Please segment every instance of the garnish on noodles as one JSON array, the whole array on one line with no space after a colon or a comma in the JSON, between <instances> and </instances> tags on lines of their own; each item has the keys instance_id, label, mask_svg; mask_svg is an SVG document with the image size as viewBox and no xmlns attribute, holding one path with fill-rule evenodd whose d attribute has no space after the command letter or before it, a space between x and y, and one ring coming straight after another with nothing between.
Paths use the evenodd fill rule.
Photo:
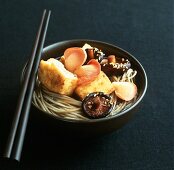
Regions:
<instances>
[{"instance_id":1,"label":"garnish on noodles","mask_svg":"<svg viewBox=\"0 0 174 170\"><path fill-rule=\"evenodd\" d=\"M138 92L135 80L135 77L138 71L131 69L131 62L126 58L117 56L113 54L106 55L102 50L86 44L82 47L73 47L66 49L63 56L57 58L60 59L51 58L46 61L42 60L41 59L38 71L38 76L35 89L33 96L33 104L38 108L50 114L67 119L81 120L92 119L97 119L112 116L130 107L136 100Z\"/></svg>"}]
</instances>

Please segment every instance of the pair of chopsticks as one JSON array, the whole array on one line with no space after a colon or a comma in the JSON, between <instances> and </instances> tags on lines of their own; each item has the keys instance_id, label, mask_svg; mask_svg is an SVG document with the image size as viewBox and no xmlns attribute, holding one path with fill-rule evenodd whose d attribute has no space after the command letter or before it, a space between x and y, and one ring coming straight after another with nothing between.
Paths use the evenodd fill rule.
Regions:
<instances>
[{"instance_id":1,"label":"pair of chopsticks","mask_svg":"<svg viewBox=\"0 0 174 170\"><path fill-rule=\"evenodd\" d=\"M21 154L25 135L29 114L32 98L33 93L34 89L37 72L41 57L42 51L43 51L43 47L45 40L47 30L51 12L50 9L48 12L44 9L38 32L36 36L36 38L34 46L31 57L29 60L26 72L24 76L24 80L21 89L19 96L15 113L9 137L8 138L7 145L6 149L4 153L4 157L13 159L19 161L20 161Z\"/></svg>"}]
</instances>

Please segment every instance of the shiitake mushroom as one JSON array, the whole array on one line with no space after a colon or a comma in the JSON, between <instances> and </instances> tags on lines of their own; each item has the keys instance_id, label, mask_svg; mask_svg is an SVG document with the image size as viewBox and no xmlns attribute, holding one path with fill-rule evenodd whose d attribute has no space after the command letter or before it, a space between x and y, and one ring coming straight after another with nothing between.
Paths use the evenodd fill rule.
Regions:
<instances>
[{"instance_id":1,"label":"shiitake mushroom","mask_svg":"<svg viewBox=\"0 0 174 170\"><path fill-rule=\"evenodd\" d=\"M131 66L131 64L129 60L128 59L116 57L115 55L111 55L109 56L106 58L105 58L100 62L101 66L101 70L105 72L108 76L114 75L119 76L124 74Z\"/></svg>"},{"instance_id":2,"label":"shiitake mushroom","mask_svg":"<svg viewBox=\"0 0 174 170\"><path fill-rule=\"evenodd\" d=\"M107 116L110 112L111 114L112 108L113 110L113 105L111 101L111 97L110 96L105 94L102 92L94 92L89 94L84 98L84 100L82 102L82 109L85 114L89 117L94 119L95 118L101 118Z\"/></svg>"},{"instance_id":3,"label":"shiitake mushroom","mask_svg":"<svg viewBox=\"0 0 174 170\"><path fill-rule=\"evenodd\" d=\"M86 49L87 57L87 61L89 61L91 59L97 59L99 63L100 62L101 62L105 56L105 55L102 51L97 48L88 48Z\"/></svg>"},{"instance_id":4,"label":"shiitake mushroom","mask_svg":"<svg viewBox=\"0 0 174 170\"><path fill-rule=\"evenodd\" d=\"M107 58L106 56L102 51L97 48L88 48L87 50L86 48L87 57L87 61L89 61L91 59L97 59L98 61L101 65L101 70L105 72L108 76L114 75L119 76L124 74L131 66L131 64L129 60L122 57L117 57L114 55L109 55Z\"/></svg>"}]
</instances>

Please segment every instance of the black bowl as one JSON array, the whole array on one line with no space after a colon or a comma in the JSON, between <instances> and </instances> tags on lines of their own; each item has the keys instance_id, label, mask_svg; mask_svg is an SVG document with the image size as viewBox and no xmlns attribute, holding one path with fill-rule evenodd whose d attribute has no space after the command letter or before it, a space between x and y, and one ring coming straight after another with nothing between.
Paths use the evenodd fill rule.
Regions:
<instances>
[{"instance_id":1,"label":"black bowl","mask_svg":"<svg viewBox=\"0 0 174 170\"><path fill-rule=\"evenodd\" d=\"M129 59L132 65L131 67L138 72L136 76L136 83L138 90L138 97L135 103L131 107L124 111L123 111L116 115L99 119L81 120L70 120L57 117L51 115L39 109L32 105L32 112L34 112L34 117L37 118L37 123L43 121L44 126L50 127L51 125L58 133L65 134L68 136L74 136L87 137L100 136L107 133L112 132L118 129L127 123L130 119L133 114L137 109L144 96L146 92L147 86L147 77L144 69L138 60L133 56L129 53L122 49L116 46L103 42L92 40L68 40L53 44L43 49L42 59L46 60L49 58L56 58L62 56L65 50L70 47L82 47L86 43L90 44L90 45L102 50L106 54L112 54Z\"/></svg>"}]
</instances>

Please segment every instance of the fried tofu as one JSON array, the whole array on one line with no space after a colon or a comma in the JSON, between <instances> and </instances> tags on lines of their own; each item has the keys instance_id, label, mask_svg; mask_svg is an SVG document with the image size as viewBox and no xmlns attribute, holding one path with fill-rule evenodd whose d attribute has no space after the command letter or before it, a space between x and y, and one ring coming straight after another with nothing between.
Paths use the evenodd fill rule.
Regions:
<instances>
[{"instance_id":1,"label":"fried tofu","mask_svg":"<svg viewBox=\"0 0 174 170\"><path fill-rule=\"evenodd\" d=\"M70 96L74 91L75 87L76 89L78 78L74 74L65 69L64 65L59 61L53 58L51 58L46 61L42 60L41 61L39 67L38 73L38 77L41 83L49 90L53 92Z\"/></svg>"},{"instance_id":2,"label":"fried tofu","mask_svg":"<svg viewBox=\"0 0 174 170\"><path fill-rule=\"evenodd\" d=\"M113 92L114 90L114 88L111 82L104 72L102 70L98 76L97 76L95 80L87 84L85 84L78 86L77 87L75 90L76 95L80 97L81 100L85 98L89 93L96 92L102 92L106 94L109 94Z\"/></svg>"}]
</instances>

